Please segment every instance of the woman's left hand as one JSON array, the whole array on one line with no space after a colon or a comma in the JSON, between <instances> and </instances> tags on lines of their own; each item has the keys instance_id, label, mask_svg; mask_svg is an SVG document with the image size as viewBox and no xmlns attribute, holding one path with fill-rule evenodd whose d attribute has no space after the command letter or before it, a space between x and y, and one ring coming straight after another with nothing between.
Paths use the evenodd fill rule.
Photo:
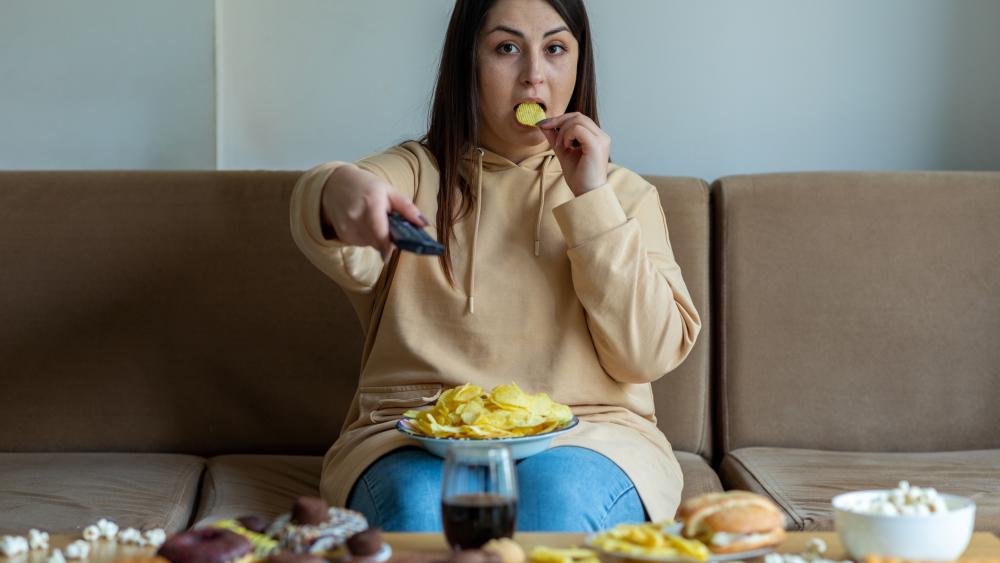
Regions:
<instances>
[{"instance_id":1,"label":"woman's left hand","mask_svg":"<svg viewBox=\"0 0 1000 563\"><path fill-rule=\"evenodd\" d=\"M606 183L610 151L610 138L592 119L581 113L573 112L544 120L537 125L549 142L562 166L564 176L571 190L577 197Z\"/></svg>"}]
</instances>

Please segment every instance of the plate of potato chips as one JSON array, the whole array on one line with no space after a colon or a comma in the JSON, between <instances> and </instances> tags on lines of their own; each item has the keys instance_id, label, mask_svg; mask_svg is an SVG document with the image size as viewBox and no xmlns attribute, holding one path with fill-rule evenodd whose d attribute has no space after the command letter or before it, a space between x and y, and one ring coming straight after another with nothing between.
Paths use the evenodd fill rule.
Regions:
<instances>
[{"instance_id":1,"label":"plate of potato chips","mask_svg":"<svg viewBox=\"0 0 1000 563\"><path fill-rule=\"evenodd\" d=\"M485 442L504 444L511 449L512 456L516 461L547 450L553 438L570 430L579 423L568 406L555 402L544 393L527 394L514 383L497 386L488 393L481 387L469 383L445 391L430 409L406 411L396 426L397 430L420 443L432 454L445 457L449 446Z\"/></svg>"},{"instance_id":2,"label":"plate of potato chips","mask_svg":"<svg viewBox=\"0 0 1000 563\"><path fill-rule=\"evenodd\" d=\"M602 554L602 561L644 561L662 563L702 562L719 562L748 559L765 555L774 549L765 548L733 553L714 553L702 541L681 537L683 524L671 520L663 522L649 522L634 524L620 524L610 529L588 535L586 539L586 545Z\"/></svg>"}]
</instances>

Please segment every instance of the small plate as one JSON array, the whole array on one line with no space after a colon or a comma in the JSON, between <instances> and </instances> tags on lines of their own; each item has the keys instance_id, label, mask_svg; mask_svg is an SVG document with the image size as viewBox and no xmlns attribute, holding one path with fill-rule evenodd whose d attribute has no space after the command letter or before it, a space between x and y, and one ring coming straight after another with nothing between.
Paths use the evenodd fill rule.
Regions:
<instances>
[{"instance_id":1,"label":"small plate","mask_svg":"<svg viewBox=\"0 0 1000 563\"><path fill-rule=\"evenodd\" d=\"M475 439L435 438L422 435L411 429L408 423L410 419L402 419L397 422L396 429L408 437L417 441L432 454L444 458L450 446L459 446L469 444L493 443L506 445L510 449L513 460L518 460L526 458L546 450L554 437L566 433L578 424L578 419L575 415L568 424L555 430L537 435L509 438L489 438Z\"/></svg>"},{"instance_id":2,"label":"small plate","mask_svg":"<svg viewBox=\"0 0 1000 563\"><path fill-rule=\"evenodd\" d=\"M669 557L633 554L626 554L604 550L592 544L593 539L598 533L591 533L586 538L586 544L588 548L596 551L603 555L608 556L613 560L622 561L626 560L665 563L682 563L699 562L693 557ZM719 562L749 559L762 556L772 552L773 548L769 547L728 554L717 554L713 553L709 555L708 562ZM683 526L682 522L662 527L665 532L678 535Z\"/></svg>"}]
</instances>

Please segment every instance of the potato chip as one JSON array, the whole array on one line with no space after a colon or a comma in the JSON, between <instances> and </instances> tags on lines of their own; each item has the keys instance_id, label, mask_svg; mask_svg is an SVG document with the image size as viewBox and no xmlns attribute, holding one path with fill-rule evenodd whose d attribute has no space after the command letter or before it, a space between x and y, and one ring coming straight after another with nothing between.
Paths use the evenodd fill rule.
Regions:
<instances>
[{"instance_id":1,"label":"potato chip","mask_svg":"<svg viewBox=\"0 0 1000 563\"><path fill-rule=\"evenodd\" d=\"M612 553L650 557L687 557L701 561L708 560L709 551L706 545L697 540L686 539L663 531L663 523L643 523L641 524L621 524L594 536L590 544L606 552Z\"/></svg>"},{"instance_id":2,"label":"potato chip","mask_svg":"<svg viewBox=\"0 0 1000 563\"><path fill-rule=\"evenodd\" d=\"M571 409L566 405L554 402L546 393L527 395L515 383L498 385L488 394L479 386L468 384L445 390L431 408L424 410L409 410L402 415L409 420L408 425L415 433L438 438L476 439L520 437L553 431L570 422L573 417Z\"/></svg>"},{"instance_id":3,"label":"potato chip","mask_svg":"<svg viewBox=\"0 0 1000 563\"><path fill-rule=\"evenodd\" d=\"M515 112L518 122L525 125L534 126L540 121L546 118L545 112L539 104L532 102L524 103L518 105Z\"/></svg>"}]
</instances>

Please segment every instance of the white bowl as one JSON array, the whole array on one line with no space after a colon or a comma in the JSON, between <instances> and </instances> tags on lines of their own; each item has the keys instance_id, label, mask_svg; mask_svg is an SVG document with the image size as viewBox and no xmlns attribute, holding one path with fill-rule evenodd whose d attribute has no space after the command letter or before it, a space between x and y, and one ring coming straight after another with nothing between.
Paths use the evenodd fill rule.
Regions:
<instances>
[{"instance_id":1,"label":"white bowl","mask_svg":"<svg viewBox=\"0 0 1000 563\"><path fill-rule=\"evenodd\" d=\"M396 429L408 437L417 441L430 453L442 458L446 457L449 447L489 443L506 445L510 450L513 461L520 460L542 452L549 448L553 438L567 432L576 426L579 421L574 415L569 423L555 430L541 434L512 438L461 439L443 438L435 438L421 435L412 430L408 423L407 419L402 419L397 422Z\"/></svg>"},{"instance_id":2,"label":"white bowl","mask_svg":"<svg viewBox=\"0 0 1000 563\"><path fill-rule=\"evenodd\" d=\"M974 528L975 504L971 499L955 495L941 494L948 508L947 513L924 515L891 515L857 512L851 510L857 503L889 494L889 490L871 490L846 493L835 496L832 500L836 530L844 547L852 557L859 560L870 554L910 559L951 561L958 558L965 550L970 540Z\"/></svg>"}]
</instances>

